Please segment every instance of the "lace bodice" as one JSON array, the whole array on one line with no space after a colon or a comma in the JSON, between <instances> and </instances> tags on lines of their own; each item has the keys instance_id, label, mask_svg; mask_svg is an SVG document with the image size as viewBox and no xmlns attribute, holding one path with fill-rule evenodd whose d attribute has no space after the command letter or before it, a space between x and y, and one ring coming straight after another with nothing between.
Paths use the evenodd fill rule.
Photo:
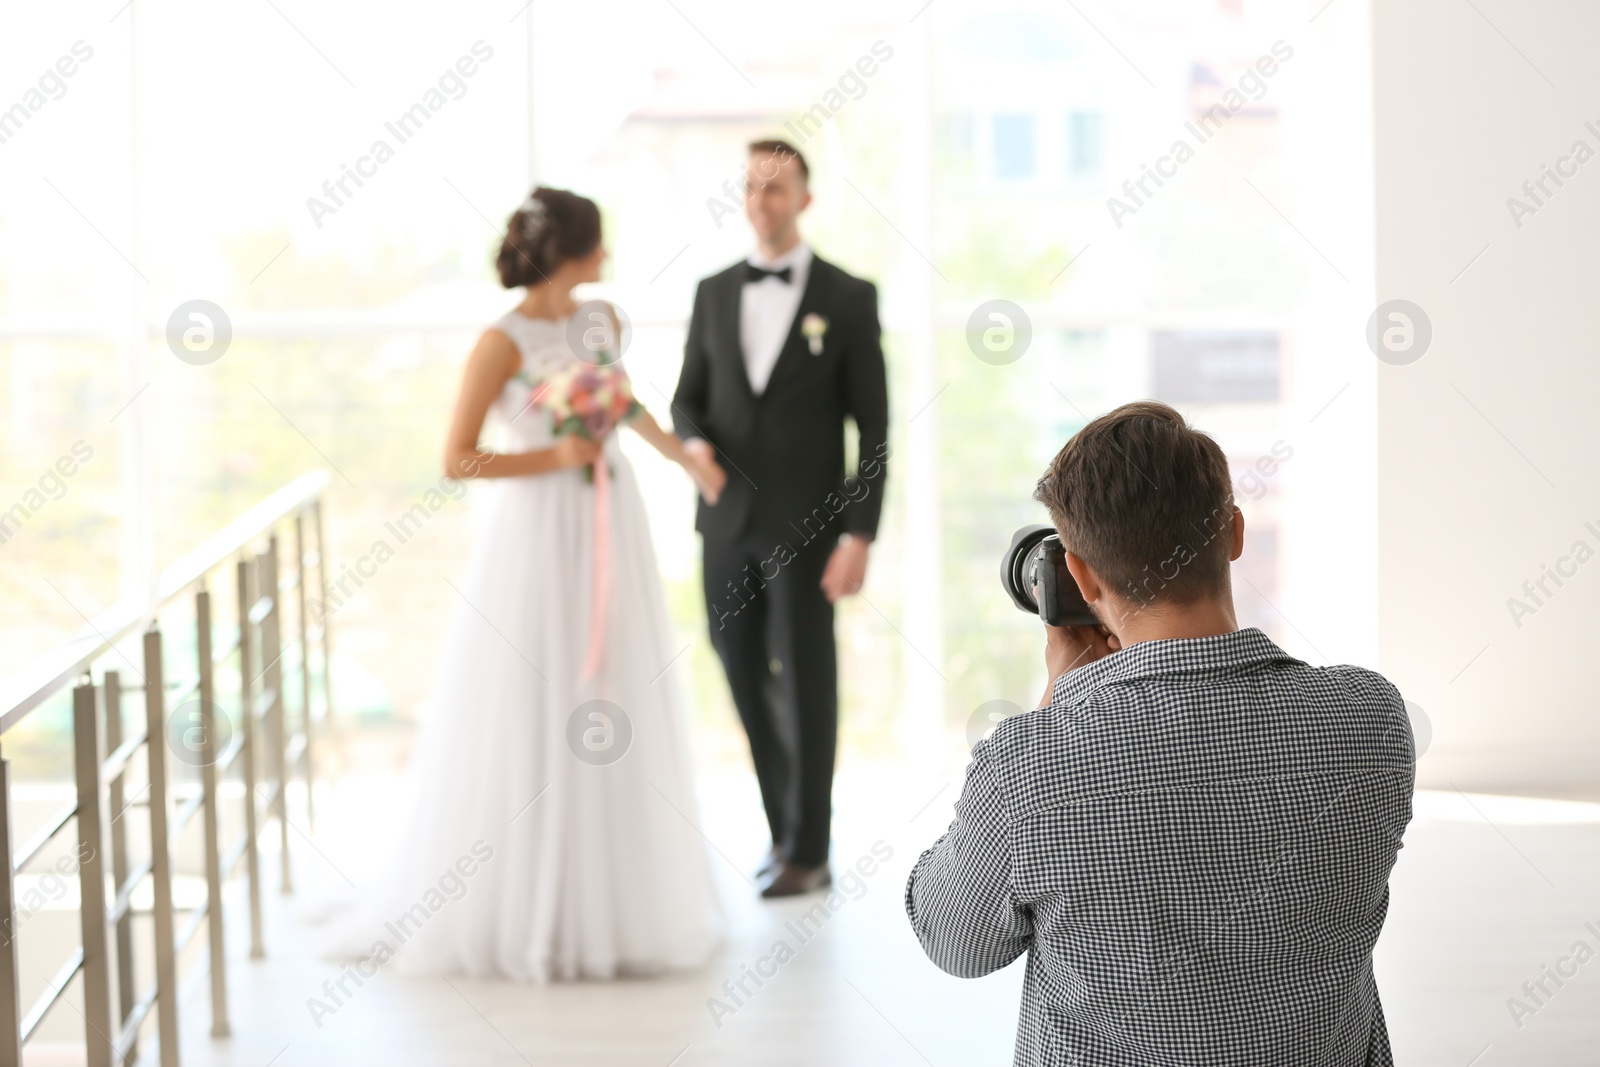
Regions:
<instances>
[{"instance_id":1,"label":"lace bodice","mask_svg":"<svg viewBox=\"0 0 1600 1067\"><path fill-rule=\"evenodd\" d=\"M530 398L539 383L551 374L577 361L568 337L570 317L559 320L534 319L513 310L491 324L512 339L521 357L521 373L506 383L493 407L507 436L507 445L517 450L546 447L553 443L549 414L539 408L530 406ZM614 433L606 440L606 452L610 456L617 447Z\"/></svg>"}]
</instances>

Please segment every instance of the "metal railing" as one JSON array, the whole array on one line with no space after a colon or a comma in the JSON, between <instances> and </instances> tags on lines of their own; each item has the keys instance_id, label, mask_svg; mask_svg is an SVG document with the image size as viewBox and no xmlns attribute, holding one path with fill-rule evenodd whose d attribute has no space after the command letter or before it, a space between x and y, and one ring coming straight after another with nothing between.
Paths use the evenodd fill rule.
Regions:
<instances>
[{"instance_id":1,"label":"metal railing","mask_svg":"<svg viewBox=\"0 0 1600 1067\"><path fill-rule=\"evenodd\" d=\"M263 956L259 840L264 824L277 817L282 892L290 891L288 785L297 772L304 779L307 820L313 818L313 739L332 714L331 639L326 623L308 619L306 591L328 585L322 501L328 475L317 470L280 489L163 572L153 602L116 606L92 622L84 634L50 657L0 707L0 735L70 686L75 799L49 816L25 843L14 840L11 761L0 757L0 854L7 857L0 886L0 1067L21 1067L23 1048L76 977L81 977L87 1067L109 1067L155 1057L163 1067L179 1064L178 1012L184 985L209 974L212 1036L229 1034L223 887L244 862L252 958ZM20 1000L16 876L75 823L82 945L62 963L25 1013ZM173 844L197 814L202 818L205 896L178 929L173 898ZM162 621L192 596L195 669L168 685ZM125 733L121 671L102 667L114 654L134 666L118 645L141 634L143 722ZM149 880L154 982L141 989L136 982L134 919L146 913L133 904ZM237 611L230 638L216 646L210 583L220 574L230 581ZM220 785L234 772L242 788L242 833L224 842ZM148 809L149 855L134 861L125 814L136 808ZM237 668L236 727L218 705L218 670ZM168 754L198 766L198 788L183 788L169 777ZM179 961L204 930L210 951L180 977ZM128 797L127 776L142 756L148 779L139 796ZM298 709L291 725L285 682L286 672L297 672ZM153 1012L155 1040L141 1058L137 1042ZM292 569L281 569L281 533L293 537ZM313 700L313 660L320 666L322 702ZM293 639L285 641L286 606L294 606Z\"/></svg>"}]
</instances>

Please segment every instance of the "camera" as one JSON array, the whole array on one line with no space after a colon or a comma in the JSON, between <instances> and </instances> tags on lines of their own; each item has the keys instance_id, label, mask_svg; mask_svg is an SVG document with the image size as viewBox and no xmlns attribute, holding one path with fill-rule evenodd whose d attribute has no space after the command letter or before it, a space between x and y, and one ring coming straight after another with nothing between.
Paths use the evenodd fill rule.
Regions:
<instances>
[{"instance_id":1,"label":"camera","mask_svg":"<svg viewBox=\"0 0 1600 1067\"><path fill-rule=\"evenodd\" d=\"M1058 626L1098 625L1099 621L1089 609L1066 565L1066 551L1054 529L1048 525L1032 525L1021 528L1014 534L1001 562L1001 584L1019 610L1038 615L1047 625Z\"/></svg>"}]
</instances>

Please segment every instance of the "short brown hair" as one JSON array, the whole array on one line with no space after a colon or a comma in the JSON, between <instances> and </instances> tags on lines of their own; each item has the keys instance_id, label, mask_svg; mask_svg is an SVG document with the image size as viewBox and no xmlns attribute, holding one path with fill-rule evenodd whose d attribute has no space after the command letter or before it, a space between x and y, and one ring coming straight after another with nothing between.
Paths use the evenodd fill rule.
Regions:
<instances>
[{"instance_id":1,"label":"short brown hair","mask_svg":"<svg viewBox=\"0 0 1600 1067\"><path fill-rule=\"evenodd\" d=\"M1189 426L1175 409L1153 400L1125 404L1089 422L1063 446L1038 484L1034 498L1046 506L1065 546L1091 567L1112 592L1146 607L1158 597L1181 604L1229 590L1233 496L1226 458L1213 438Z\"/></svg>"},{"instance_id":2,"label":"short brown hair","mask_svg":"<svg viewBox=\"0 0 1600 1067\"><path fill-rule=\"evenodd\" d=\"M749 154L771 154L794 159L798 166L804 182L809 182L809 166L800 151L788 142L780 139L765 139L751 142L748 147Z\"/></svg>"},{"instance_id":3,"label":"short brown hair","mask_svg":"<svg viewBox=\"0 0 1600 1067\"><path fill-rule=\"evenodd\" d=\"M602 240L600 211L594 201L570 191L542 186L536 188L510 218L496 260L496 268L503 286L507 289L542 283L567 260L584 258L593 252Z\"/></svg>"}]
</instances>

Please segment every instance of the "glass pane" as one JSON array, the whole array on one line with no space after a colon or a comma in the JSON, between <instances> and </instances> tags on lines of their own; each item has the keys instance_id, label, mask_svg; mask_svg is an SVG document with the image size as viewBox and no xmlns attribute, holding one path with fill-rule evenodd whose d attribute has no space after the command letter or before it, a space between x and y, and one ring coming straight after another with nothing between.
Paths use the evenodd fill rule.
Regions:
<instances>
[{"instance_id":1,"label":"glass pane","mask_svg":"<svg viewBox=\"0 0 1600 1067\"><path fill-rule=\"evenodd\" d=\"M993 169L995 177L1002 180L1032 178L1036 167L1035 118L1029 114L1000 114L993 117L992 131L993 145Z\"/></svg>"}]
</instances>

